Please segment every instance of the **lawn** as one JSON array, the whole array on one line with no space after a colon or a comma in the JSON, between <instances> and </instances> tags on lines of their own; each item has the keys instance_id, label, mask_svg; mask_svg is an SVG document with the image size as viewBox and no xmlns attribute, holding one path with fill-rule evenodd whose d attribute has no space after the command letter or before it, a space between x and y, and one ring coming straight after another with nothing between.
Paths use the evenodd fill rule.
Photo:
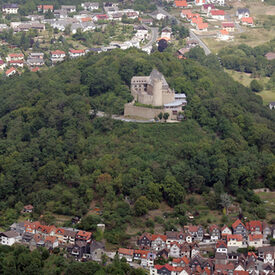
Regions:
<instances>
[{"instance_id":1,"label":"lawn","mask_svg":"<svg viewBox=\"0 0 275 275\"><path fill-rule=\"evenodd\" d=\"M265 90L257 94L260 95L262 97L264 104L268 104L270 102L275 102L275 90Z\"/></svg>"}]
</instances>

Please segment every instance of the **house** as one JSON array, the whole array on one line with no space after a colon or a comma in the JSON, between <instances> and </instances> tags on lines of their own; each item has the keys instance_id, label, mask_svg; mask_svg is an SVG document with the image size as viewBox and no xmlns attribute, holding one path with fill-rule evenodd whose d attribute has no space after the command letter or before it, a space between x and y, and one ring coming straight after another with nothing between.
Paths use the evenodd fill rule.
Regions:
<instances>
[{"instance_id":1,"label":"house","mask_svg":"<svg viewBox=\"0 0 275 275\"><path fill-rule=\"evenodd\" d=\"M127 18L131 19L135 20L133 19L137 19L139 14L135 11L131 12L127 12L126 14Z\"/></svg>"},{"instance_id":2,"label":"house","mask_svg":"<svg viewBox=\"0 0 275 275\"><path fill-rule=\"evenodd\" d=\"M110 17L106 14L98 14L94 16L93 19L93 20L97 22L97 21L104 20L108 20L109 18Z\"/></svg>"},{"instance_id":3,"label":"house","mask_svg":"<svg viewBox=\"0 0 275 275\"><path fill-rule=\"evenodd\" d=\"M198 23L196 27L197 30L202 31L207 31L208 29L208 23Z\"/></svg>"},{"instance_id":4,"label":"house","mask_svg":"<svg viewBox=\"0 0 275 275\"><path fill-rule=\"evenodd\" d=\"M50 226L46 225L42 225L40 224L36 226L35 232L38 233L42 234L42 236L54 236L54 235L56 231L56 227L53 225Z\"/></svg>"},{"instance_id":5,"label":"house","mask_svg":"<svg viewBox=\"0 0 275 275\"><path fill-rule=\"evenodd\" d=\"M15 243L20 241L21 240L21 236L15 231L8 231L0 233L0 244L5 245L11 246Z\"/></svg>"},{"instance_id":6,"label":"house","mask_svg":"<svg viewBox=\"0 0 275 275\"><path fill-rule=\"evenodd\" d=\"M154 265L154 260L155 260L157 256L154 252L146 251L143 250L143 252L141 256L141 265L145 267L150 267Z\"/></svg>"},{"instance_id":7,"label":"house","mask_svg":"<svg viewBox=\"0 0 275 275\"><path fill-rule=\"evenodd\" d=\"M2 60L0 58L0 70L4 70L5 66L6 68L6 63Z\"/></svg>"},{"instance_id":8,"label":"house","mask_svg":"<svg viewBox=\"0 0 275 275\"><path fill-rule=\"evenodd\" d=\"M181 257L185 257L190 258L190 256L191 248L189 244L185 243L182 245L181 246Z\"/></svg>"},{"instance_id":9,"label":"house","mask_svg":"<svg viewBox=\"0 0 275 275\"><path fill-rule=\"evenodd\" d=\"M76 241L75 244L68 245L67 247L67 251L73 256L78 259L86 258L85 257L85 255L89 253L89 247L86 242L82 241Z\"/></svg>"},{"instance_id":10,"label":"house","mask_svg":"<svg viewBox=\"0 0 275 275\"><path fill-rule=\"evenodd\" d=\"M91 260L99 262L100 260L101 262L102 257L105 253L105 247L103 243L97 241L93 241L90 246L90 256Z\"/></svg>"},{"instance_id":11,"label":"house","mask_svg":"<svg viewBox=\"0 0 275 275\"><path fill-rule=\"evenodd\" d=\"M220 230L218 226L214 224L209 227L209 231L211 238L212 241L216 241L220 239Z\"/></svg>"},{"instance_id":12,"label":"house","mask_svg":"<svg viewBox=\"0 0 275 275\"><path fill-rule=\"evenodd\" d=\"M81 231L78 231L75 237L75 240L78 241L91 242L92 233L90 232L79 230Z\"/></svg>"},{"instance_id":13,"label":"house","mask_svg":"<svg viewBox=\"0 0 275 275\"><path fill-rule=\"evenodd\" d=\"M204 231L203 227L199 225L200 226L188 225L190 226L185 226L185 230L195 239L201 241L203 239Z\"/></svg>"},{"instance_id":14,"label":"house","mask_svg":"<svg viewBox=\"0 0 275 275\"><path fill-rule=\"evenodd\" d=\"M54 248L58 247L58 238L54 236L46 236L44 240L45 244L45 247L49 249L54 249Z\"/></svg>"},{"instance_id":15,"label":"house","mask_svg":"<svg viewBox=\"0 0 275 275\"><path fill-rule=\"evenodd\" d=\"M181 18L186 18L191 17L192 13L192 11L190 10L182 10L181 15L180 14Z\"/></svg>"},{"instance_id":16,"label":"house","mask_svg":"<svg viewBox=\"0 0 275 275\"><path fill-rule=\"evenodd\" d=\"M244 17L249 17L250 15L249 9L245 8L238 8L236 12L236 18L237 16L239 20Z\"/></svg>"},{"instance_id":17,"label":"house","mask_svg":"<svg viewBox=\"0 0 275 275\"><path fill-rule=\"evenodd\" d=\"M17 222L19 223L14 223L10 226L10 230L12 231L16 231L18 234L22 236L25 232L25 222Z\"/></svg>"},{"instance_id":18,"label":"house","mask_svg":"<svg viewBox=\"0 0 275 275\"><path fill-rule=\"evenodd\" d=\"M162 29L161 36L161 38L166 38L171 39L172 29L168 27L164 27L166 28Z\"/></svg>"},{"instance_id":19,"label":"house","mask_svg":"<svg viewBox=\"0 0 275 275\"><path fill-rule=\"evenodd\" d=\"M275 59L275 52L269 52L265 54L266 59L270 61Z\"/></svg>"},{"instance_id":20,"label":"house","mask_svg":"<svg viewBox=\"0 0 275 275\"><path fill-rule=\"evenodd\" d=\"M44 53L38 52L36 53L35 51L34 53L30 53L29 56L29 58L42 59L44 58Z\"/></svg>"},{"instance_id":21,"label":"house","mask_svg":"<svg viewBox=\"0 0 275 275\"><path fill-rule=\"evenodd\" d=\"M152 245L151 244L152 239L151 234L147 233L143 233L139 238L137 244L141 247L148 248Z\"/></svg>"},{"instance_id":22,"label":"house","mask_svg":"<svg viewBox=\"0 0 275 275\"><path fill-rule=\"evenodd\" d=\"M136 32L135 36L142 40L142 39L146 39L148 34L148 29L141 25L137 25L139 26L135 26L134 29Z\"/></svg>"},{"instance_id":23,"label":"house","mask_svg":"<svg viewBox=\"0 0 275 275\"><path fill-rule=\"evenodd\" d=\"M152 13L151 12L151 16L155 19L159 21L160 20L162 20L166 18L167 16L167 15L161 12L157 11L156 11Z\"/></svg>"},{"instance_id":24,"label":"house","mask_svg":"<svg viewBox=\"0 0 275 275\"><path fill-rule=\"evenodd\" d=\"M140 23L143 24L148 25L152 25L153 23L153 19L151 18L139 18Z\"/></svg>"},{"instance_id":25,"label":"house","mask_svg":"<svg viewBox=\"0 0 275 275\"><path fill-rule=\"evenodd\" d=\"M65 52L60 50L55 50L57 51L52 51L51 54L51 59L52 63L55 63L60 62L64 60L66 56Z\"/></svg>"},{"instance_id":26,"label":"house","mask_svg":"<svg viewBox=\"0 0 275 275\"><path fill-rule=\"evenodd\" d=\"M167 248L162 249L157 251L156 255L158 258L162 258L167 260L169 256L169 252Z\"/></svg>"},{"instance_id":27,"label":"house","mask_svg":"<svg viewBox=\"0 0 275 275\"><path fill-rule=\"evenodd\" d=\"M29 244L30 244L30 243L34 236L34 234L26 232L26 234L25 232L22 236L22 243Z\"/></svg>"},{"instance_id":28,"label":"house","mask_svg":"<svg viewBox=\"0 0 275 275\"><path fill-rule=\"evenodd\" d=\"M77 230L73 229L65 229L64 232L63 243L67 243L74 244L76 240L76 238Z\"/></svg>"},{"instance_id":29,"label":"house","mask_svg":"<svg viewBox=\"0 0 275 275\"><path fill-rule=\"evenodd\" d=\"M222 30L224 29L220 30L219 31L217 34L217 39L222 40L220 41L225 41L229 40L230 36L229 37L229 32L226 30Z\"/></svg>"},{"instance_id":30,"label":"house","mask_svg":"<svg viewBox=\"0 0 275 275\"><path fill-rule=\"evenodd\" d=\"M219 10L211 9L210 11L210 15L213 19L218 20L224 20L225 16L225 11L223 10Z\"/></svg>"},{"instance_id":31,"label":"house","mask_svg":"<svg viewBox=\"0 0 275 275\"><path fill-rule=\"evenodd\" d=\"M195 0L195 5L197 6L201 6L207 3L206 0Z\"/></svg>"},{"instance_id":32,"label":"house","mask_svg":"<svg viewBox=\"0 0 275 275\"><path fill-rule=\"evenodd\" d=\"M150 275L155 275L159 274L164 275L164 274L171 275L176 275L180 274L180 272L184 269L181 267L174 267L168 264L164 264L166 265L154 265L154 266L150 268Z\"/></svg>"},{"instance_id":33,"label":"house","mask_svg":"<svg viewBox=\"0 0 275 275\"><path fill-rule=\"evenodd\" d=\"M201 12L209 14L209 12L213 9L215 9L215 5L212 3L208 3L210 4L206 4L202 5L201 10Z\"/></svg>"},{"instance_id":34,"label":"house","mask_svg":"<svg viewBox=\"0 0 275 275\"><path fill-rule=\"evenodd\" d=\"M75 58L80 57L85 55L85 51L80 49L81 50L75 50L71 49L70 51L69 49L69 54L70 58Z\"/></svg>"},{"instance_id":35,"label":"house","mask_svg":"<svg viewBox=\"0 0 275 275\"><path fill-rule=\"evenodd\" d=\"M23 211L21 212L26 213L32 213L34 208L32 205L27 205L23 207Z\"/></svg>"},{"instance_id":36,"label":"house","mask_svg":"<svg viewBox=\"0 0 275 275\"><path fill-rule=\"evenodd\" d=\"M241 236L246 237L247 235L247 230L244 224L239 220L239 219L235 221L232 225L233 230L233 234L238 235L243 235Z\"/></svg>"},{"instance_id":37,"label":"house","mask_svg":"<svg viewBox=\"0 0 275 275\"><path fill-rule=\"evenodd\" d=\"M53 12L54 8L53 5L39 5L37 6L38 12L40 12L47 13L48 11Z\"/></svg>"},{"instance_id":38,"label":"house","mask_svg":"<svg viewBox=\"0 0 275 275\"><path fill-rule=\"evenodd\" d=\"M174 2L174 6L177 8L186 8L187 6L187 1L185 0L175 0Z\"/></svg>"},{"instance_id":39,"label":"house","mask_svg":"<svg viewBox=\"0 0 275 275\"><path fill-rule=\"evenodd\" d=\"M225 253L220 253L216 252L215 255L215 265L226 265L228 263L227 258L227 254Z\"/></svg>"},{"instance_id":40,"label":"house","mask_svg":"<svg viewBox=\"0 0 275 275\"><path fill-rule=\"evenodd\" d=\"M263 235L261 234L250 234L248 237L248 246L251 247L256 247L254 248L262 247L263 243Z\"/></svg>"},{"instance_id":41,"label":"house","mask_svg":"<svg viewBox=\"0 0 275 275\"><path fill-rule=\"evenodd\" d=\"M64 240L64 235L65 229L63 228L57 228L55 232L55 235L53 236L56 236L58 240L59 243L66 243Z\"/></svg>"},{"instance_id":42,"label":"house","mask_svg":"<svg viewBox=\"0 0 275 275\"><path fill-rule=\"evenodd\" d=\"M152 249L157 251L160 250L164 249L166 246L166 244L167 236L158 234L153 234L152 236L152 240L151 245Z\"/></svg>"},{"instance_id":43,"label":"house","mask_svg":"<svg viewBox=\"0 0 275 275\"><path fill-rule=\"evenodd\" d=\"M14 54L9 54L7 57L7 61L16 60L24 60L24 55L22 53L18 54L16 53L12 53Z\"/></svg>"},{"instance_id":44,"label":"house","mask_svg":"<svg viewBox=\"0 0 275 275\"><path fill-rule=\"evenodd\" d=\"M218 274L233 274L234 269L235 267L233 263L228 263L226 264L216 264L215 267L215 273L214 273L215 275Z\"/></svg>"},{"instance_id":45,"label":"house","mask_svg":"<svg viewBox=\"0 0 275 275\"><path fill-rule=\"evenodd\" d=\"M166 244L169 249L171 243L174 242L178 242L176 243L182 244L186 241L186 237L190 235L188 235L183 233L184 232L171 231L167 231L166 234L167 237ZM191 241L192 243L192 239L191 237Z\"/></svg>"},{"instance_id":46,"label":"house","mask_svg":"<svg viewBox=\"0 0 275 275\"><path fill-rule=\"evenodd\" d=\"M99 3L97 2L85 2L81 4L81 7L85 10L93 11L94 10L98 10L99 8Z\"/></svg>"},{"instance_id":47,"label":"house","mask_svg":"<svg viewBox=\"0 0 275 275\"><path fill-rule=\"evenodd\" d=\"M199 255L200 251L199 245L195 242L196 243L192 243L190 247L191 257L192 258L196 256L197 255Z\"/></svg>"},{"instance_id":48,"label":"house","mask_svg":"<svg viewBox=\"0 0 275 275\"><path fill-rule=\"evenodd\" d=\"M253 26L254 25L253 18L251 17L242 17L241 19L241 23L242 25Z\"/></svg>"},{"instance_id":49,"label":"house","mask_svg":"<svg viewBox=\"0 0 275 275\"><path fill-rule=\"evenodd\" d=\"M231 235L232 234L232 230L226 225L224 225L221 230L221 235L224 237L226 237L226 235Z\"/></svg>"},{"instance_id":50,"label":"house","mask_svg":"<svg viewBox=\"0 0 275 275\"><path fill-rule=\"evenodd\" d=\"M188 258L184 256L185 257L177 258L172 260L172 266L175 267L185 267L189 265L189 260Z\"/></svg>"},{"instance_id":51,"label":"house","mask_svg":"<svg viewBox=\"0 0 275 275\"><path fill-rule=\"evenodd\" d=\"M186 43L186 47L189 48L193 48L199 45L198 41L193 39L189 39Z\"/></svg>"},{"instance_id":52,"label":"house","mask_svg":"<svg viewBox=\"0 0 275 275\"><path fill-rule=\"evenodd\" d=\"M228 250L229 248L231 252L232 251L239 249L237 248L242 248L246 247L246 245L244 241L243 236L241 234L237 235L238 234L234 234L232 235L227 235L227 244Z\"/></svg>"},{"instance_id":53,"label":"house","mask_svg":"<svg viewBox=\"0 0 275 275\"><path fill-rule=\"evenodd\" d=\"M264 263L271 263L273 266L275 262L274 263L275 255L275 246L266 246L264 247L259 247L258 250L258 257L262 260L263 260Z\"/></svg>"},{"instance_id":54,"label":"house","mask_svg":"<svg viewBox=\"0 0 275 275\"><path fill-rule=\"evenodd\" d=\"M169 257L176 258L180 258L181 256L181 249L180 244L176 242L173 242L170 244L170 248Z\"/></svg>"},{"instance_id":55,"label":"house","mask_svg":"<svg viewBox=\"0 0 275 275\"><path fill-rule=\"evenodd\" d=\"M271 110L275 109L275 102L269 102L269 104L268 105ZM273 231L273 237L274 235L274 229ZM267 231L266 230L266 232L267 232ZM271 235L271 232L270 233Z\"/></svg>"},{"instance_id":56,"label":"house","mask_svg":"<svg viewBox=\"0 0 275 275\"><path fill-rule=\"evenodd\" d=\"M193 26L197 26L195 25L199 24L203 23L203 19L200 17L193 17L191 20L191 25Z\"/></svg>"},{"instance_id":57,"label":"house","mask_svg":"<svg viewBox=\"0 0 275 275\"><path fill-rule=\"evenodd\" d=\"M198 274L195 272L200 271L202 271L206 267L210 269L210 274L212 274L213 268L213 264L207 259L202 258L200 255L195 255L190 261L189 265L192 271L193 272L189 274Z\"/></svg>"},{"instance_id":58,"label":"house","mask_svg":"<svg viewBox=\"0 0 275 275\"><path fill-rule=\"evenodd\" d=\"M76 11L76 6L74 5L61 5L61 10L65 10L69 13L77 12Z\"/></svg>"},{"instance_id":59,"label":"house","mask_svg":"<svg viewBox=\"0 0 275 275\"><path fill-rule=\"evenodd\" d=\"M54 17L58 19L64 19L68 17L68 12L65 10L54 10Z\"/></svg>"},{"instance_id":60,"label":"house","mask_svg":"<svg viewBox=\"0 0 275 275\"><path fill-rule=\"evenodd\" d=\"M225 241L218 241L216 244L216 252L219 253L223 253L227 254L227 245Z\"/></svg>"},{"instance_id":61,"label":"house","mask_svg":"<svg viewBox=\"0 0 275 275\"><path fill-rule=\"evenodd\" d=\"M124 258L128 261L126 262L131 262L133 261L133 257L134 251L133 249L119 248L118 253L120 259Z\"/></svg>"},{"instance_id":62,"label":"house","mask_svg":"<svg viewBox=\"0 0 275 275\"><path fill-rule=\"evenodd\" d=\"M5 73L7 77L9 77L17 73L17 70L13 67L12 67L8 69Z\"/></svg>"},{"instance_id":63,"label":"house","mask_svg":"<svg viewBox=\"0 0 275 275\"><path fill-rule=\"evenodd\" d=\"M263 230L262 222L257 220L253 220L255 221L250 221L246 223L246 228L249 233L250 231L250 234L262 234Z\"/></svg>"},{"instance_id":64,"label":"house","mask_svg":"<svg viewBox=\"0 0 275 275\"><path fill-rule=\"evenodd\" d=\"M37 58L28 58L26 63L27 63L28 66L33 67L40 67L44 65L45 64L43 59Z\"/></svg>"},{"instance_id":65,"label":"house","mask_svg":"<svg viewBox=\"0 0 275 275\"><path fill-rule=\"evenodd\" d=\"M234 32L235 28L234 22L223 22L222 25L222 29L227 31L230 32Z\"/></svg>"},{"instance_id":66,"label":"house","mask_svg":"<svg viewBox=\"0 0 275 275\"><path fill-rule=\"evenodd\" d=\"M17 14L18 12L19 6L16 4L4 4L2 7L2 12L5 14Z\"/></svg>"}]
</instances>

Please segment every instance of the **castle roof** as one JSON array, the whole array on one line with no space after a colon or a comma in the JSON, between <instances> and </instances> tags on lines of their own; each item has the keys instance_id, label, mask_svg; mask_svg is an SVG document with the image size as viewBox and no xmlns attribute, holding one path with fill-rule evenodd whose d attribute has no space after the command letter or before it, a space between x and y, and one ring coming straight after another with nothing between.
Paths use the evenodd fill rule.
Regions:
<instances>
[{"instance_id":1,"label":"castle roof","mask_svg":"<svg viewBox=\"0 0 275 275\"><path fill-rule=\"evenodd\" d=\"M163 74L158 71L157 69L153 69L149 77L149 83L152 84L153 84L154 80L161 80L162 82L163 88L164 86L168 87L168 83L167 83L165 78L164 78Z\"/></svg>"}]
</instances>

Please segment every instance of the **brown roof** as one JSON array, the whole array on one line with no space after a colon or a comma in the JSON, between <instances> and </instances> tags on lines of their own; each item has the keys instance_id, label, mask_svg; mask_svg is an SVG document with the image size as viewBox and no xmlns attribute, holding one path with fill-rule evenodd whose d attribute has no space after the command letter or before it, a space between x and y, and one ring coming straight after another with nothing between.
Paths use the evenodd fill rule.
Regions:
<instances>
[{"instance_id":1,"label":"brown roof","mask_svg":"<svg viewBox=\"0 0 275 275\"><path fill-rule=\"evenodd\" d=\"M19 234L15 231L7 231L2 233L0 233L8 238L14 238L19 236Z\"/></svg>"}]
</instances>

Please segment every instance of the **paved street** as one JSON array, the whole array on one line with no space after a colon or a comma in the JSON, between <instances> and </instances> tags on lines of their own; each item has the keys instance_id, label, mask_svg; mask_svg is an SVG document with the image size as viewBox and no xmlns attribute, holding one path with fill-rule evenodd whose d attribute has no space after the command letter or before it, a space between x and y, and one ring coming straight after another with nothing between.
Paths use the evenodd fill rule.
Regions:
<instances>
[{"instance_id":1,"label":"paved street","mask_svg":"<svg viewBox=\"0 0 275 275\"><path fill-rule=\"evenodd\" d=\"M157 41L158 35L158 28L154 27L148 29L152 30L151 31L151 38L149 42L144 46L143 45L142 49L152 47L153 44Z\"/></svg>"}]
</instances>

